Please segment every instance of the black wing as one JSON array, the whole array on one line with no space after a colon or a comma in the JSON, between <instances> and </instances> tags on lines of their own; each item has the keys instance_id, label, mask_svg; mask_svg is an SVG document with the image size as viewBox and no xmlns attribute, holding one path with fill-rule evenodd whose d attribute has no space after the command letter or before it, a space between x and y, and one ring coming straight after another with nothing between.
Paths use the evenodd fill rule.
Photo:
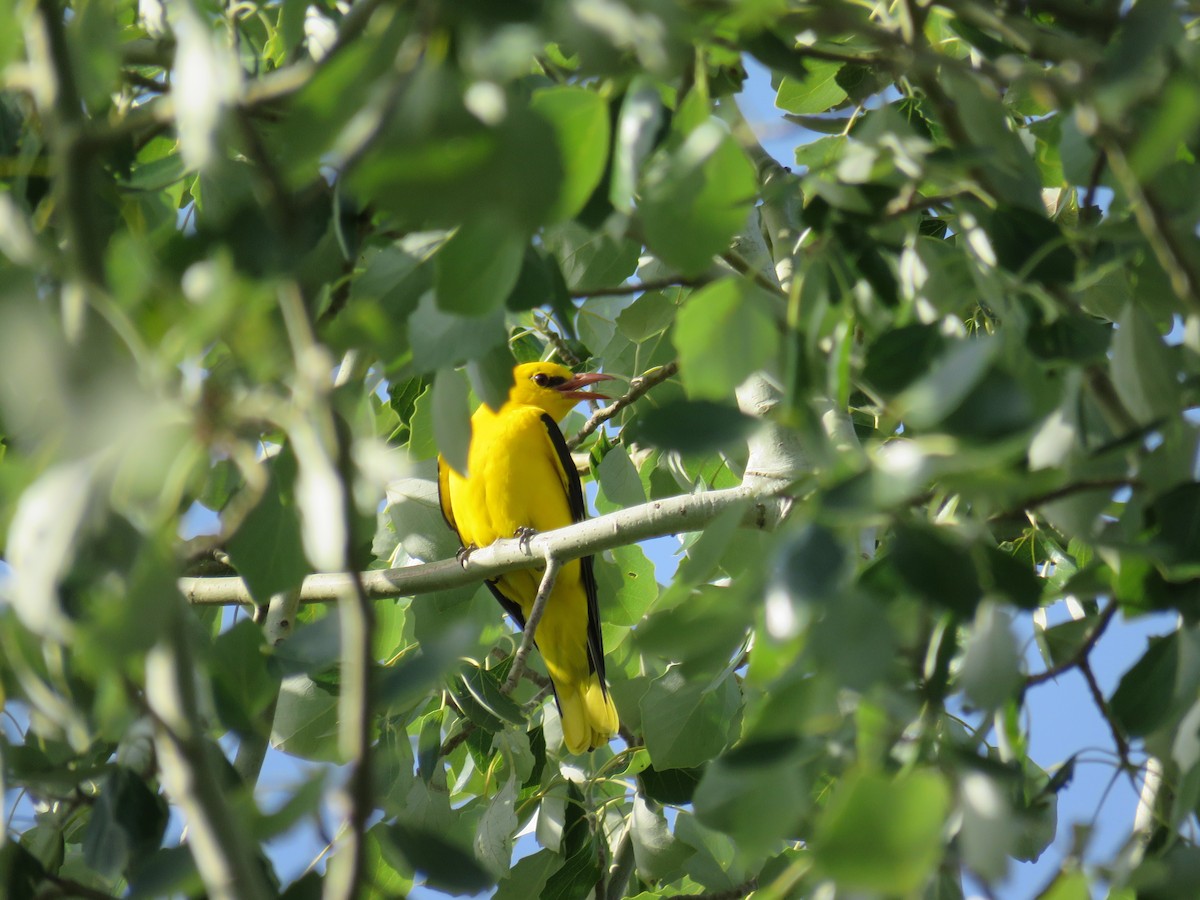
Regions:
<instances>
[{"instance_id":1,"label":"black wing","mask_svg":"<svg viewBox=\"0 0 1200 900\"><path fill-rule=\"evenodd\" d=\"M597 588L592 557L587 556L580 559L581 580L586 594L588 607L588 646L590 670L598 673L602 690L607 692L604 657L598 606ZM565 440L555 420L544 413L541 418L557 454L566 479L569 509L574 523L586 519L586 510L581 482Z\"/></svg>"}]
</instances>

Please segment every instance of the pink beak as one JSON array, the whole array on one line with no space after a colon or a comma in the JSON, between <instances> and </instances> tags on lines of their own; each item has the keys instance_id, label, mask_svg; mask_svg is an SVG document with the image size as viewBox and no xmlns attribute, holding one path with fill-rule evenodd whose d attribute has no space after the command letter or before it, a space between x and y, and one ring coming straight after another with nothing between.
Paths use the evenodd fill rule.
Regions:
<instances>
[{"instance_id":1,"label":"pink beak","mask_svg":"<svg viewBox=\"0 0 1200 900\"><path fill-rule=\"evenodd\" d=\"M579 390L588 385L607 380L613 380L615 376L599 373L584 373L576 375L568 381L554 388L564 396L571 399L582 400L609 399L606 395L594 392Z\"/></svg>"}]
</instances>

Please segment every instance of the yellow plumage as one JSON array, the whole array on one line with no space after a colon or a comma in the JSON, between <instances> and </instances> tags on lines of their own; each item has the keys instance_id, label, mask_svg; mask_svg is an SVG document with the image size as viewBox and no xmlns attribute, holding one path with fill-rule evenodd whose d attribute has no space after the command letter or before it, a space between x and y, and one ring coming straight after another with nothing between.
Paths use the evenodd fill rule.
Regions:
<instances>
[{"instance_id":1,"label":"yellow plumage","mask_svg":"<svg viewBox=\"0 0 1200 900\"><path fill-rule=\"evenodd\" d=\"M579 521L586 516L579 479L557 424L580 399L595 396L578 389L609 376L577 375L555 363L542 362L517 365L508 399L498 411L482 404L471 418L472 431L466 478L438 457L439 495L443 513L466 547L482 547L498 539L515 537L521 530L548 531ZM604 744L617 732L619 721L604 679L604 662L592 561L590 557L563 564L534 637L554 687L567 749L576 754ZM488 586L522 628L532 608L542 573L524 570L502 575Z\"/></svg>"}]
</instances>

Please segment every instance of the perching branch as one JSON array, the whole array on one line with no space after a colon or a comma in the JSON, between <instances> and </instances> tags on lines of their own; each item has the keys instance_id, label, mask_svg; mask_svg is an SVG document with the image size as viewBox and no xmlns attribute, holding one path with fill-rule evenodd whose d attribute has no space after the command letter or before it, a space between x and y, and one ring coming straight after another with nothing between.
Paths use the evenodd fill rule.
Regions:
<instances>
[{"instance_id":1,"label":"perching branch","mask_svg":"<svg viewBox=\"0 0 1200 900\"><path fill-rule=\"evenodd\" d=\"M504 694L509 694L516 688L525 669L528 656L535 642L535 635L562 563L554 556L549 553L545 558L546 565L539 588L529 615L524 625L522 639L507 678L502 688Z\"/></svg>"},{"instance_id":2,"label":"perching branch","mask_svg":"<svg viewBox=\"0 0 1200 900\"><path fill-rule=\"evenodd\" d=\"M728 508L749 503L745 521L749 526L764 529L773 527L784 515L784 500L771 492L743 487L734 488L674 497L632 507L562 528L537 534L526 543L513 539L501 540L473 552L464 564L453 558L419 565L358 573L364 595L372 600L423 594L476 583L514 570L542 567L548 554L563 562L655 537L702 529ZM241 577L180 578L178 586L190 603L202 606L251 605L255 602ZM299 591L300 604L335 602L350 586L348 573L322 573L306 576Z\"/></svg>"}]
</instances>

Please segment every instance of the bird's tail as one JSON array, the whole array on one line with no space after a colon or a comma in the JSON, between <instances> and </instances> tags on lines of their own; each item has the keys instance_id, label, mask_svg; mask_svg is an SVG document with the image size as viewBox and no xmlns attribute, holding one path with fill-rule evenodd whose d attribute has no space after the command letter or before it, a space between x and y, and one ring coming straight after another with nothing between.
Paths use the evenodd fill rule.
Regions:
<instances>
[{"instance_id":1,"label":"bird's tail","mask_svg":"<svg viewBox=\"0 0 1200 900\"><path fill-rule=\"evenodd\" d=\"M619 719L611 698L600 682L594 671L584 683L555 683L555 692L561 720L565 746L572 753L582 753L606 744L618 731Z\"/></svg>"}]
</instances>

